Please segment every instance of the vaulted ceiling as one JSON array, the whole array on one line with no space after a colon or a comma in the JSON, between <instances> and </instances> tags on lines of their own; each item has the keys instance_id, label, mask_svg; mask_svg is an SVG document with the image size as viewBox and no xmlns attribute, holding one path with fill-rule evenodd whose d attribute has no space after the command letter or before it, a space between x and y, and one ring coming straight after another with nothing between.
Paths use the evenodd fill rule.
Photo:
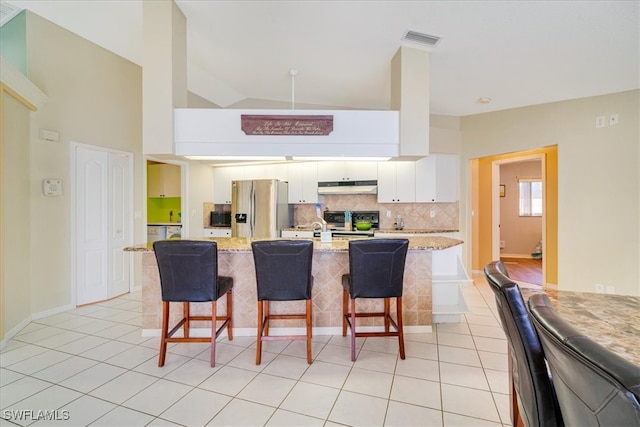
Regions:
<instances>
[{"instance_id":1,"label":"vaulted ceiling","mask_svg":"<svg viewBox=\"0 0 640 427\"><path fill-rule=\"evenodd\" d=\"M408 29L442 38L435 47L430 47L431 113L458 116L617 92L640 88L640 2L636 1L334 1L238 1L174 0L187 18L188 89L222 107L231 107L253 99L291 103L294 87L296 104L365 109L388 109L390 105L390 60L401 45L416 46L402 40ZM142 1L64 0L9 0L10 4L29 9L41 16L138 64L143 65L142 30ZM480 97L492 98L487 105L478 101ZM298 70L293 82L289 69Z\"/></svg>"}]
</instances>

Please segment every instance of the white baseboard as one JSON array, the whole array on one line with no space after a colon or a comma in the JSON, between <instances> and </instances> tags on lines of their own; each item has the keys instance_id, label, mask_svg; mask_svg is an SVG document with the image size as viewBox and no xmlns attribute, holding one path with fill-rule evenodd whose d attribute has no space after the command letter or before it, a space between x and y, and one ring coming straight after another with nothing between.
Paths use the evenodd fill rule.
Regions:
<instances>
[{"instance_id":1,"label":"white baseboard","mask_svg":"<svg viewBox=\"0 0 640 427\"><path fill-rule=\"evenodd\" d=\"M533 258L530 254L513 254L502 253L501 252L500 257L511 258L530 259L534 259Z\"/></svg>"},{"instance_id":2,"label":"white baseboard","mask_svg":"<svg viewBox=\"0 0 640 427\"><path fill-rule=\"evenodd\" d=\"M40 319L65 312L75 309L75 306L71 305L67 305L59 307L40 312L32 314L31 316L31 320L36 320Z\"/></svg>"},{"instance_id":3,"label":"white baseboard","mask_svg":"<svg viewBox=\"0 0 640 427\"><path fill-rule=\"evenodd\" d=\"M6 332L3 338L0 342L0 349L4 349L10 340L16 335L25 327L31 322L31 317L28 317Z\"/></svg>"}]
</instances>

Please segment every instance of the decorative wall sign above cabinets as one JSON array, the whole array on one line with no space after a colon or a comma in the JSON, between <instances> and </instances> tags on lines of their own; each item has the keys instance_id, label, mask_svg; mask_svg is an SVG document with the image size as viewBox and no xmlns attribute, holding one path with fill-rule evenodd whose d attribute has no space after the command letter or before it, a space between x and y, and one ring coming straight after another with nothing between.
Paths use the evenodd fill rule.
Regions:
<instances>
[{"instance_id":1,"label":"decorative wall sign above cabinets","mask_svg":"<svg viewBox=\"0 0 640 427\"><path fill-rule=\"evenodd\" d=\"M241 129L247 135L329 135L333 130L333 115L249 115L243 114L241 117Z\"/></svg>"}]
</instances>

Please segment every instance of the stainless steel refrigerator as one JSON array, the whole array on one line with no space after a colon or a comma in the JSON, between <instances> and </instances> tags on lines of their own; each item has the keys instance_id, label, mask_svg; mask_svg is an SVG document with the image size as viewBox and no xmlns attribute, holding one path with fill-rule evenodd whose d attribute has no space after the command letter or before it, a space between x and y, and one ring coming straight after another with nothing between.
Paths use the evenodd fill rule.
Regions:
<instances>
[{"instance_id":1,"label":"stainless steel refrigerator","mask_svg":"<svg viewBox=\"0 0 640 427\"><path fill-rule=\"evenodd\" d=\"M280 237L281 228L290 227L292 217L288 201L288 183L273 179L263 179L259 180L232 181L231 237L274 238Z\"/></svg>"}]
</instances>

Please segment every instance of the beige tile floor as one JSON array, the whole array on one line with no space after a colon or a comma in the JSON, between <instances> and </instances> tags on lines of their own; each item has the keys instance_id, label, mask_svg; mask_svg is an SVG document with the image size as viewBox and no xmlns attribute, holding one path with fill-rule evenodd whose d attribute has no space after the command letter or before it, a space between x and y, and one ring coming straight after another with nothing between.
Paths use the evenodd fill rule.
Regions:
<instances>
[{"instance_id":1,"label":"beige tile floor","mask_svg":"<svg viewBox=\"0 0 640 427\"><path fill-rule=\"evenodd\" d=\"M396 339L370 338L358 340L359 352L355 363L350 362L349 340L340 336L315 336L313 345L314 363L306 364L304 341L266 343L260 367L255 365L255 337L237 337L230 341L220 337L216 368L210 368L207 344L173 344L170 348L164 368L157 368L158 338L142 337L140 331L140 293L135 293L31 322L7 344L0 354L0 425L126 426L510 426L506 342L495 311L493 295L482 276L474 276L474 285L463 288L470 311L460 323L436 325L432 334L406 334L406 360L399 359Z\"/></svg>"}]
</instances>

